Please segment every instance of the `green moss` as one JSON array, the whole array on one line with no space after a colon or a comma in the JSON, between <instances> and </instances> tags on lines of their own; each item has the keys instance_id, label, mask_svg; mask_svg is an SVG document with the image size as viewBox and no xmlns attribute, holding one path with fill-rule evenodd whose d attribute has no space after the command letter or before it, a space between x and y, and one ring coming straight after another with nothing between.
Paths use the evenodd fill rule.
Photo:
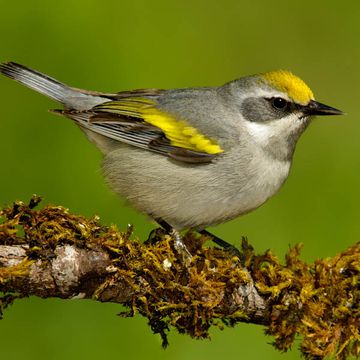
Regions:
<instances>
[{"instance_id":1,"label":"green moss","mask_svg":"<svg viewBox=\"0 0 360 360\"><path fill-rule=\"evenodd\" d=\"M246 284L249 280L249 274L239 266L239 259L221 250L210 248L202 248L202 242L208 240L190 232L183 238L193 255L190 267L185 266L174 249L172 238L161 231L153 233L154 241L144 244L136 240L130 240L131 228L121 233L115 226L107 227L101 226L97 217L89 219L71 214L63 207L49 205L40 210L34 210L40 199L35 197L30 203L16 202L12 206L1 211L3 221L0 225L0 244L12 245L25 243L29 245L28 255L30 259L52 259L52 251L60 244L73 244L79 247L104 250L108 252L116 269L115 274L108 277L94 293L94 298L99 299L103 293L119 279L125 279L134 292L132 300L128 305L130 309L128 315L139 313L148 318L151 329L162 336L164 346L167 345L166 333L171 326L176 328L181 333L186 333L195 338L209 338L209 329L212 325L222 327L224 323L232 326L235 321L246 318L244 314L236 310L226 312L226 307L219 307L223 299L241 284Z\"/></svg>"},{"instance_id":2,"label":"green moss","mask_svg":"<svg viewBox=\"0 0 360 360\"><path fill-rule=\"evenodd\" d=\"M27 276L29 273L31 264L34 262L26 258L24 260L17 264L13 266L9 267L0 267L0 283L3 284L9 281L13 281L15 279L14 278Z\"/></svg>"},{"instance_id":3,"label":"green moss","mask_svg":"<svg viewBox=\"0 0 360 360\"><path fill-rule=\"evenodd\" d=\"M359 284L360 254L360 243L358 243L333 258L318 260L313 264L307 264L299 259L301 246L297 246L291 249L286 256L286 264L282 265L274 255L269 250L265 255L255 257L252 263L252 275L261 294L270 296L273 302L271 316L271 321L265 333L275 336L274 346L283 352L289 349L293 343L295 336L299 335L303 337L300 349L307 359L323 358L330 355L343 360L350 354L356 356L360 355L360 288Z\"/></svg>"},{"instance_id":4,"label":"green moss","mask_svg":"<svg viewBox=\"0 0 360 360\"><path fill-rule=\"evenodd\" d=\"M152 241L145 243L131 239L131 227L122 233L115 226L107 227L101 226L97 217L89 218L72 215L63 207L49 205L39 210L34 209L41 199L34 197L29 204L18 202L0 212L0 245L29 244L28 260L11 268L0 268L0 291L9 287L1 288L1 284L8 283L12 276L26 276L32 260L41 259L48 262L53 256L53 251L57 245L67 243L83 248L96 249L108 252L113 264L114 270L94 292L93 297L101 300L108 289L116 285L120 280L127 283L132 291L131 301L126 304L130 310L122 315L129 316L139 313L147 318L154 333L159 333L163 340L163 346L167 345L167 333L172 327L195 338L208 338L210 326L234 326L237 322L251 321L246 314L229 305L234 292L239 286L248 284L251 276L260 294L268 305L267 317L263 319L267 326L266 333L273 336L275 348L285 352L291 347L296 336L302 335L301 351L307 359L317 359L332 355L344 360L349 354L358 356L360 352L360 291L359 284L360 262L360 242L333 258L320 260L308 265L300 259L300 245L289 250L284 265L269 251L262 255L257 255L247 241L243 241L240 259L223 250L203 247L206 237L188 232L183 239L193 256L190 265L185 265L174 249L171 237L160 230L152 234ZM8 303L4 298L3 305ZM240 266L240 261L246 268Z\"/></svg>"}]
</instances>

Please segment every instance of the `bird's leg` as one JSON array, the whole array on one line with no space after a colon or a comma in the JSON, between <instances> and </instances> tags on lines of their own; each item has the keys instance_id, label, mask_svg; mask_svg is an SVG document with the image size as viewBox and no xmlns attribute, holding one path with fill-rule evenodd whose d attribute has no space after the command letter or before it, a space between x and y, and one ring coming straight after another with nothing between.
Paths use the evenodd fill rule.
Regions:
<instances>
[{"instance_id":1,"label":"bird's leg","mask_svg":"<svg viewBox=\"0 0 360 360\"><path fill-rule=\"evenodd\" d=\"M192 256L191 254L184 243L180 234L180 233L169 224L161 218L158 218L154 220L174 239L174 247L177 252L181 255L184 260L185 263L190 263ZM152 242L151 238L153 234L153 232L151 232L147 241L148 242ZM154 230L157 231L158 229Z\"/></svg>"},{"instance_id":2,"label":"bird's leg","mask_svg":"<svg viewBox=\"0 0 360 360\"><path fill-rule=\"evenodd\" d=\"M168 233L166 230L161 227L158 228L156 228L151 231L148 237L144 242L144 244L153 245L162 240L163 235Z\"/></svg>"},{"instance_id":3,"label":"bird's leg","mask_svg":"<svg viewBox=\"0 0 360 360\"><path fill-rule=\"evenodd\" d=\"M156 218L155 220L166 232L170 234L173 229L172 226L167 223L167 222L160 218Z\"/></svg>"},{"instance_id":4,"label":"bird's leg","mask_svg":"<svg viewBox=\"0 0 360 360\"><path fill-rule=\"evenodd\" d=\"M206 230L199 230L198 233L211 237L211 240L222 248L235 256L236 256L239 258L241 258L241 254L239 250L233 245L225 241Z\"/></svg>"}]
</instances>

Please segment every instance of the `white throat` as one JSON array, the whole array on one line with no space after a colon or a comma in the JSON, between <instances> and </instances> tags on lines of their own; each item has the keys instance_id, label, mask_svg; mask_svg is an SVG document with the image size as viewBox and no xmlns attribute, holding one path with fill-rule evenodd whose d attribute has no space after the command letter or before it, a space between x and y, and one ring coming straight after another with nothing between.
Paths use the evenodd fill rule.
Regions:
<instances>
[{"instance_id":1,"label":"white throat","mask_svg":"<svg viewBox=\"0 0 360 360\"><path fill-rule=\"evenodd\" d=\"M268 153L280 160L291 160L298 138L306 128L309 120L305 118L300 119L298 114L291 114L286 117L272 121L260 122L256 122L246 121L246 128L250 136L254 141L256 143Z\"/></svg>"}]
</instances>

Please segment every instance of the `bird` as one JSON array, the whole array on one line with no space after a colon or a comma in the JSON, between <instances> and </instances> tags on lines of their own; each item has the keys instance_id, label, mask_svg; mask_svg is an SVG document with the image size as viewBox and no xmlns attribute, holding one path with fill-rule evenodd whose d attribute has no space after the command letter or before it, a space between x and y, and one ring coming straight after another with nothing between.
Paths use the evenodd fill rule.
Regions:
<instances>
[{"instance_id":1,"label":"bird","mask_svg":"<svg viewBox=\"0 0 360 360\"><path fill-rule=\"evenodd\" d=\"M103 154L102 170L111 188L135 208L156 221L174 236L176 248L180 250L186 248L179 233L185 229L192 229L204 234L210 234L205 228L225 222L255 210L278 192L289 174L297 141L315 116L332 115L343 115L342 111L316 101L311 90L302 79L287 70L270 71L237 79L218 87L201 87L177 89L144 89L107 93L79 89L66 85L51 77L14 62L0 63L0 73L60 103L63 107L52 111L74 121Z\"/></svg>"}]
</instances>

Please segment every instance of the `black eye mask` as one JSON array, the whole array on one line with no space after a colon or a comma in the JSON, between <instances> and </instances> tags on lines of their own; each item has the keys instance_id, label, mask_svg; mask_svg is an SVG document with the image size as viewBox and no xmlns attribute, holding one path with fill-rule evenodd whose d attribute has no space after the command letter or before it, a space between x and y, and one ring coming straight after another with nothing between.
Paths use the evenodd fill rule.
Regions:
<instances>
[{"instance_id":1,"label":"black eye mask","mask_svg":"<svg viewBox=\"0 0 360 360\"><path fill-rule=\"evenodd\" d=\"M251 97L246 99L242 102L241 109L242 114L246 120L253 122L264 122L272 120L280 119L288 115L292 112L296 110L295 104L284 99L279 97L266 98L260 97Z\"/></svg>"}]
</instances>

